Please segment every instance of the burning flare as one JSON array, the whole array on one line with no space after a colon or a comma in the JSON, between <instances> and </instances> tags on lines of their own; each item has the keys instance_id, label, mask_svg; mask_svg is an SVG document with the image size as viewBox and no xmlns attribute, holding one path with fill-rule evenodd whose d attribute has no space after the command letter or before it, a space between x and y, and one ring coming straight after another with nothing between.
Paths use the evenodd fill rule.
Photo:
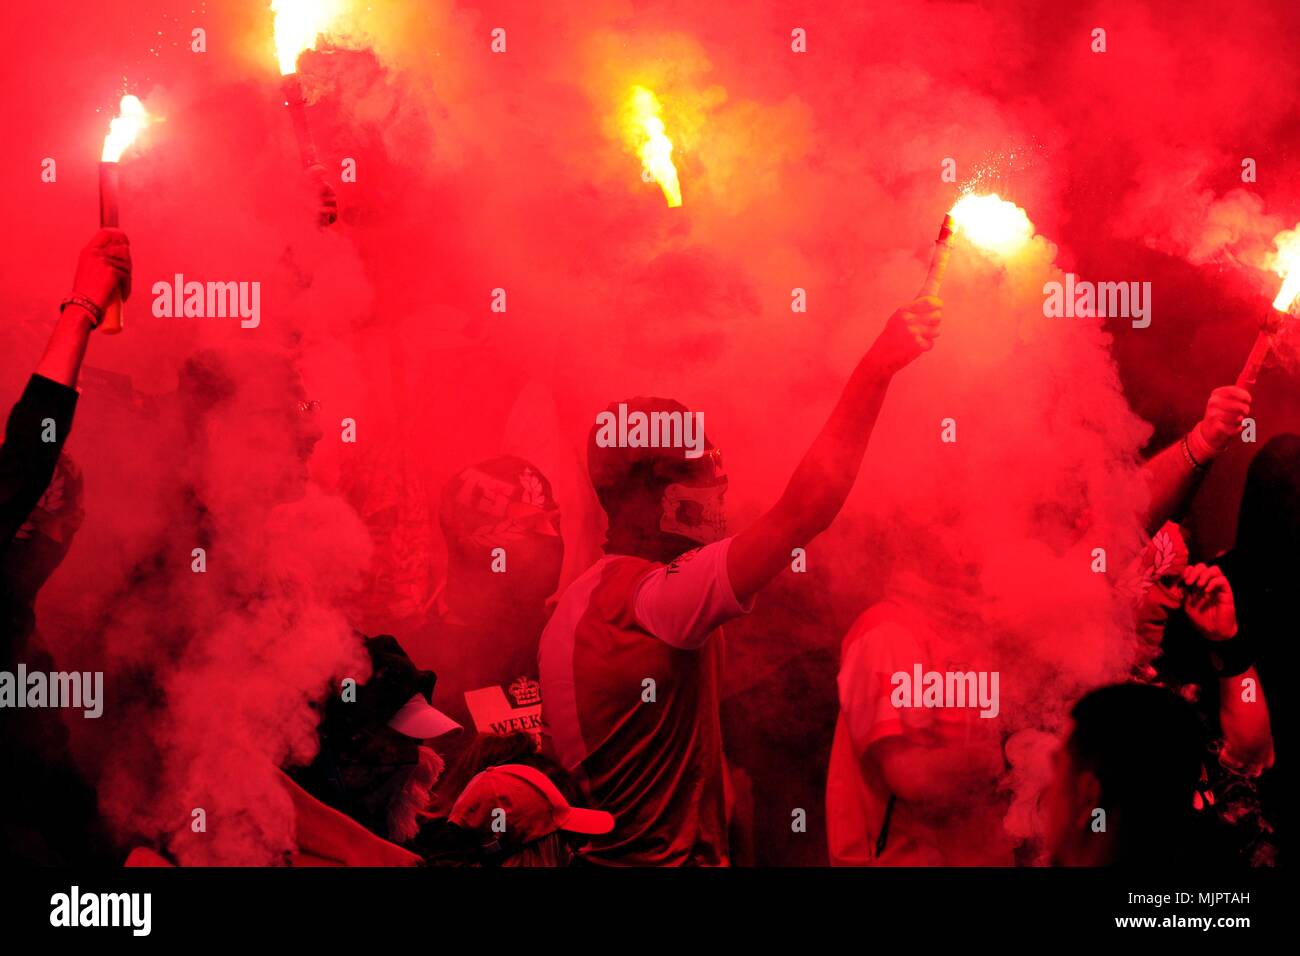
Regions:
<instances>
[{"instance_id":1,"label":"burning flare","mask_svg":"<svg viewBox=\"0 0 1300 956\"><path fill-rule=\"evenodd\" d=\"M114 163L119 162L124 151L150 122L150 117L142 103L136 96L128 94L122 97L119 108L119 115L111 120L109 133L105 137L101 158L101 162Z\"/></svg>"},{"instance_id":2,"label":"burning flare","mask_svg":"<svg viewBox=\"0 0 1300 956\"><path fill-rule=\"evenodd\" d=\"M296 73L298 56L305 50L314 49L319 35L339 16L342 6L341 0L272 0L271 9L274 15L275 44L281 76Z\"/></svg>"},{"instance_id":3,"label":"burning flare","mask_svg":"<svg viewBox=\"0 0 1300 956\"><path fill-rule=\"evenodd\" d=\"M1300 226L1295 229L1279 233L1274 239L1277 249L1273 265L1274 271L1283 278L1283 284L1273 303L1274 308L1285 313L1295 308L1300 297Z\"/></svg>"},{"instance_id":4,"label":"burning flare","mask_svg":"<svg viewBox=\"0 0 1300 956\"><path fill-rule=\"evenodd\" d=\"M1014 254L1032 238L1034 229L1024 210L1013 203L1002 199L996 194L979 195L970 193L961 198L952 208L950 212L959 232L977 246L997 255L1006 256Z\"/></svg>"},{"instance_id":5,"label":"burning flare","mask_svg":"<svg viewBox=\"0 0 1300 956\"><path fill-rule=\"evenodd\" d=\"M629 147L641 158L644 173L660 184L669 208L682 206L682 197L677 171L671 159L673 144L666 134L660 103L653 92L641 86L635 86L627 105L624 128Z\"/></svg>"},{"instance_id":6,"label":"burning flare","mask_svg":"<svg viewBox=\"0 0 1300 956\"><path fill-rule=\"evenodd\" d=\"M1237 387L1248 389L1253 388L1268 356L1273 349L1275 337L1295 328L1295 321L1288 318L1300 303L1300 225L1294 229L1282 232L1273 238L1277 251L1272 258L1271 266L1275 272L1283 278L1282 286L1272 304L1280 315L1269 313L1262 324L1251 352L1237 380Z\"/></svg>"}]
</instances>

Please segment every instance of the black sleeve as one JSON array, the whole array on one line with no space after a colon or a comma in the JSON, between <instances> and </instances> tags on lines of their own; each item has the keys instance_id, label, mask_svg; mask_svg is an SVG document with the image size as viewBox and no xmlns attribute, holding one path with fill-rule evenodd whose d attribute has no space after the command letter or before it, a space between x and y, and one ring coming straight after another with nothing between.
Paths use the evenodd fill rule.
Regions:
<instances>
[{"instance_id":1,"label":"black sleeve","mask_svg":"<svg viewBox=\"0 0 1300 956\"><path fill-rule=\"evenodd\" d=\"M0 553L6 549L48 487L71 426L78 393L74 389L34 374L9 416L3 445L0 449ZM48 431L47 418L53 422L53 441L41 440Z\"/></svg>"}]
</instances>

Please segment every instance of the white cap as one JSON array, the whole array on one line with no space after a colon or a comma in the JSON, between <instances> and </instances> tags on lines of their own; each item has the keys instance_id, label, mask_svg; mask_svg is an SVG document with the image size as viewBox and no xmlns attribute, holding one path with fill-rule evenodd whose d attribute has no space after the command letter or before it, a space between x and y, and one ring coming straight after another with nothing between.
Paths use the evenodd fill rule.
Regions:
<instances>
[{"instance_id":1,"label":"white cap","mask_svg":"<svg viewBox=\"0 0 1300 956\"><path fill-rule=\"evenodd\" d=\"M406 736L419 740L435 738L462 729L460 725L449 717L430 705L422 695L417 693L389 720L388 726Z\"/></svg>"}]
</instances>

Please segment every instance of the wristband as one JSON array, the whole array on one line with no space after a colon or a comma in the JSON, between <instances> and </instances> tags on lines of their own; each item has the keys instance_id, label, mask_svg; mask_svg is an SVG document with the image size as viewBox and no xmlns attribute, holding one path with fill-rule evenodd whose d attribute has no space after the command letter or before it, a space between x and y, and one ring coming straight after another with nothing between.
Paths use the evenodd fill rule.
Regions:
<instances>
[{"instance_id":1,"label":"wristband","mask_svg":"<svg viewBox=\"0 0 1300 956\"><path fill-rule=\"evenodd\" d=\"M104 317L103 311L94 301L83 295L73 293L66 297L60 304L60 315L68 305L77 305L89 313L92 319L92 329L98 328Z\"/></svg>"},{"instance_id":2,"label":"wristband","mask_svg":"<svg viewBox=\"0 0 1300 956\"><path fill-rule=\"evenodd\" d=\"M1241 675L1254 666L1254 654L1248 642L1242 639L1239 632L1238 635L1225 641L1207 641L1207 650L1211 665L1219 678L1229 678Z\"/></svg>"},{"instance_id":3,"label":"wristband","mask_svg":"<svg viewBox=\"0 0 1300 956\"><path fill-rule=\"evenodd\" d=\"M1185 437L1188 450L1194 460L1198 462L1201 467L1206 467L1219 453L1203 436L1201 423L1198 423Z\"/></svg>"},{"instance_id":4,"label":"wristband","mask_svg":"<svg viewBox=\"0 0 1300 956\"><path fill-rule=\"evenodd\" d=\"M1196 459L1191 450L1188 436L1185 435L1179 442L1179 446L1185 460L1194 470L1199 471L1204 469L1208 466L1203 464Z\"/></svg>"}]
</instances>

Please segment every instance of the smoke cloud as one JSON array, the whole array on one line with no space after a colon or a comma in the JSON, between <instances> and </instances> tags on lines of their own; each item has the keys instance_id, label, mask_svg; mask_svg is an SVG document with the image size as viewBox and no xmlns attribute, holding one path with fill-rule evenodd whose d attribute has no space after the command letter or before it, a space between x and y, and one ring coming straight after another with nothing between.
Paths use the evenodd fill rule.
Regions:
<instances>
[{"instance_id":1,"label":"smoke cloud","mask_svg":"<svg viewBox=\"0 0 1300 956\"><path fill-rule=\"evenodd\" d=\"M958 239L943 291L946 323L938 346L895 380L855 492L834 530L809 548L809 575L785 578L736 633L728 658L733 734L754 734L754 709L778 711L785 739L806 738L800 806L819 807L838 640L859 611L909 580L965 598L980 627L946 637L992 651L1000 665L1006 730L1058 731L1075 696L1126 671L1130 622L1108 576L1089 570L1094 548L1121 555L1138 537L1139 458L1194 424L1212 387L1232 381L1278 284L1269 256L1300 208L1300 122L1294 114L1300 13L1286 0L1224 10L1217 2L1085 3L1051 10L1030 1L710 4L672 0L565 3L357 0L299 67L317 147L340 202L340 222L320 231L281 92L268 3L73 2L55 19L46 5L20 0L2 41L8 114L2 382L15 396L51 326L80 244L95 230L98 147L120 94L133 91L160 120L122 160L121 217L135 256L135 288L122 337L93 339L69 453L85 471L86 523L37 606L41 632L64 667L110 672L105 720L72 728L77 749L119 838L158 841L188 863L278 863L292 844L292 815L274 768L312 759L318 700L343 676L366 676L359 632L395 628L426 605L444 564L433 512L442 482L468 463L506 452L533 460L553 482L563 514L566 584L597 555L601 520L584 472L581 449L596 412L628 394L672 395L699 412L726 457L736 527L771 505L885 317L919 289L937 227L963 184L997 192L1025 208L1039 235L1014 259L996 260ZM1068 272L1096 281L1151 281L1154 322L1044 318L1042 286ZM656 92L680 177L684 205L671 210L627 147L618 120L634 85ZM262 322L152 316L152 285L186 280L260 282ZM1246 450L1218 465L1195 517L1205 549L1229 545ZM1300 398L1276 370L1256 390L1261 440L1300 427ZM1022 736L1007 831L1028 839L1041 748ZM809 705L795 709L781 676L807 666ZM748 747L751 776L780 772L760 748ZM191 52L193 28L206 30L206 52ZM41 181L45 157L57 161L57 181ZM955 421L957 442L940 441L943 420ZM792 51L792 30L805 30L807 52ZM1095 28L1106 30L1106 53L1092 52Z\"/></svg>"}]
</instances>

